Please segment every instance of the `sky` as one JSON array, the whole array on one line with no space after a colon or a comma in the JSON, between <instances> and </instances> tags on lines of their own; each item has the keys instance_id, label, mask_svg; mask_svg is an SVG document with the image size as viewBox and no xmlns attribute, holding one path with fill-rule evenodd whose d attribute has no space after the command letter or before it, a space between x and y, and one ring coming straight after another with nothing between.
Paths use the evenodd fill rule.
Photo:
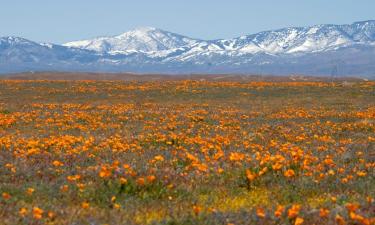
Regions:
<instances>
[{"instance_id":1,"label":"sky","mask_svg":"<svg viewBox=\"0 0 375 225\"><path fill-rule=\"evenodd\" d=\"M62 0L0 0L0 36L18 36L40 42L50 42L60 44L70 41L93 38L100 36L113 36L138 27L149 26L158 28L188 36L193 38L208 39L231 38L262 31L293 26L305 26L319 24L349 24L353 22L375 19L375 0L242 0Z\"/></svg>"}]
</instances>

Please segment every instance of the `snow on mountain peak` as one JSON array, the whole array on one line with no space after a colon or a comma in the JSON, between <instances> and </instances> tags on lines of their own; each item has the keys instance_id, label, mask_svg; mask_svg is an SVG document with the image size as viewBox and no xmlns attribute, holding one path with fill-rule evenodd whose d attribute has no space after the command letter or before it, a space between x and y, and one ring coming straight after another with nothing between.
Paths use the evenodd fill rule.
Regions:
<instances>
[{"instance_id":1,"label":"snow on mountain peak","mask_svg":"<svg viewBox=\"0 0 375 225\"><path fill-rule=\"evenodd\" d=\"M142 26L144 27L138 27L132 30L126 32L123 34L130 33L146 33L158 31L159 32L166 32L162 30L154 27L146 26Z\"/></svg>"},{"instance_id":2,"label":"snow on mountain peak","mask_svg":"<svg viewBox=\"0 0 375 225\"><path fill-rule=\"evenodd\" d=\"M7 36L5 37L0 37L0 45L1 43L14 44L19 44L32 43L32 42L23 38L18 37L14 36Z\"/></svg>"},{"instance_id":3,"label":"snow on mountain peak","mask_svg":"<svg viewBox=\"0 0 375 225\"><path fill-rule=\"evenodd\" d=\"M179 48L188 45L195 43L195 40L187 37L169 32L159 29L151 27L141 27L136 29L135 29L116 36L108 37L103 37L91 40L87 40L68 43L64 45L68 47L82 48L99 52L104 53L115 53L138 52L152 52L161 51Z\"/></svg>"},{"instance_id":4,"label":"snow on mountain peak","mask_svg":"<svg viewBox=\"0 0 375 225\"><path fill-rule=\"evenodd\" d=\"M114 38L123 39L128 37L139 38L147 38L147 37L158 33L162 33L167 32L153 27L149 27L145 26L147 27L139 27L135 29L128 31L119 35L112 37Z\"/></svg>"},{"instance_id":5,"label":"snow on mountain peak","mask_svg":"<svg viewBox=\"0 0 375 225\"><path fill-rule=\"evenodd\" d=\"M44 70L58 70L107 71L170 72L211 72L215 71L264 73L268 71L272 73L309 73L314 72L322 74L336 73L345 74L362 74L373 76L375 69L375 20L354 23L349 25L318 25L306 27L293 27L262 32L231 39L207 40L199 40L151 27L141 27L115 36L72 42L63 45L41 44L16 37L6 37L0 38L0 71Z\"/></svg>"},{"instance_id":6,"label":"snow on mountain peak","mask_svg":"<svg viewBox=\"0 0 375 225\"><path fill-rule=\"evenodd\" d=\"M353 44L375 42L375 21L367 21L365 22L360 22L349 25L318 25L307 27L294 27L262 32L237 38L231 40L240 51L245 51L249 53L263 52L273 54L282 54L302 52L313 52L324 51Z\"/></svg>"},{"instance_id":7,"label":"snow on mountain peak","mask_svg":"<svg viewBox=\"0 0 375 225\"><path fill-rule=\"evenodd\" d=\"M65 46L91 50L101 53L116 54L125 54L131 52L137 52L155 56L167 55L180 50L203 54L207 54L211 52L219 53L223 51L236 52L239 54L254 54L262 52L268 54L286 54L306 52L313 52L324 51L354 44L363 43L375 42L375 21L365 21L351 24L352 25L318 25L307 27L293 27L257 33L227 40L204 41L190 38L152 27L141 27L113 37L104 37L88 40L67 43Z\"/></svg>"}]
</instances>

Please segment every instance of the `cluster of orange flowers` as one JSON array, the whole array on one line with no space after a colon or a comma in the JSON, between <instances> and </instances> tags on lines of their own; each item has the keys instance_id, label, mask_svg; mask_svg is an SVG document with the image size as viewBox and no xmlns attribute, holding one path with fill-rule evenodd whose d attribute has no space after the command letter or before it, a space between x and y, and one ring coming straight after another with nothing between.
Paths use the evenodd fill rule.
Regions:
<instances>
[{"instance_id":1,"label":"cluster of orange flowers","mask_svg":"<svg viewBox=\"0 0 375 225\"><path fill-rule=\"evenodd\" d=\"M122 205L118 196L122 193L146 196L153 189L164 187L172 192L177 187L190 187L202 184L208 185L215 180L234 176L239 182L245 180L247 189L266 186L269 179L281 186L289 187L298 182L329 187L327 192L332 188L331 184L347 186L373 179L375 165L373 148L375 141L375 102L362 103L359 107L353 105L343 108L321 103L303 105L295 95L289 104L276 105L272 91L289 89L294 91L309 88L313 90L340 90L341 86L337 84L318 82L286 82L282 83L260 82L240 83L234 82L182 81L154 82L138 83L75 81L38 82L24 81L1 81L0 86L11 93L25 92L24 96L19 97L22 106L8 98L0 101L0 155L1 177L3 185L2 201L11 202L13 198L12 189L20 189L22 185L37 184L32 187L28 186L24 194L18 197L13 207L17 207L18 215L25 218L29 216L37 220L45 218L53 219L59 216L45 204L46 209L38 208L38 184L48 184L60 198L70 198L87 211L101 200L95 200L91 193L99 187L115 190L108 201L112 208L121 209ZM307 219L302 216L311 206L291 202L289 206L273 205L271 201L268 206L274 206L273 217L280 218L284 215L295 224L305 224ZM334 215L337 224L350 220L355 223L370 224L375 222L362 204L351 203L347 200L347 213ZM318 212L321 218L330 219L334 212L328 208L319 207ZM374 82L359 84L358 90L370 92L375 88ZM260 218L269 218L268 208L256 207L256 215ZM194 205L193 212L197 215L206 210L204 206ZM374 208L372 196L359 196L369 198L368 203ZM27 199L28 206L19 199ZM222 97L220 93L226 93L229 97ZM235 180L227 178L226 183ZM30 98L30 92L36 95Z\"/></svg>"}]
</instances>

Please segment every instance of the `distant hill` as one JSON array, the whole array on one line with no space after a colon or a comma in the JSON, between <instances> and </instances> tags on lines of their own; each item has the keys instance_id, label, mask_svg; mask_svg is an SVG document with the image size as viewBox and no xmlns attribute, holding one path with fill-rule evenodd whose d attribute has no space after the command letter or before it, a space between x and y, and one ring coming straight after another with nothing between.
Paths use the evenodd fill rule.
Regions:
<instances>
[{"instance_id":1,"label":"distant hill","mask_svg":"<svg viewBox=\"0 0 375 225\"><path fill-rule=\"evenodd\" d=\"M137 29L112 37L104 37L67 43L62 45L39 43L16 37L6 37L0 38L0 73L37 71L101 72L169 73L174 74L201 73L233 73L287 75L294 74L321 75L334 77L349 76L355 76L371 78L375 78L375 20L354 23L349 25L319 25L307 27L295 27L263 32L231 39L209 40L194 39L155 28L147 27Z\"/></svg>"}]
</instances>

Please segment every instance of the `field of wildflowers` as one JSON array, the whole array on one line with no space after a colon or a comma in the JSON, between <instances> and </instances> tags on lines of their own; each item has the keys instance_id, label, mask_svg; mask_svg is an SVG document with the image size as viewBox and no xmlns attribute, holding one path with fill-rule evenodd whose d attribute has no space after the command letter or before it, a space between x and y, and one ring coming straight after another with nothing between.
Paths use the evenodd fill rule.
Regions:
<instances>
[{"instance_id":1,"label":"field of wildflowers","mask_svg":"<svg viewBox=\"0 0 375 225\"><path fill-rule=\"evenodd\" d=\"M178 81L129 82L111 81L12 81L2 80L0 87L0 224L216 224L234 225L239 224L375 224L375 82L332 83L324 82L268 82Z\"/></svg>"}]
</instances>

